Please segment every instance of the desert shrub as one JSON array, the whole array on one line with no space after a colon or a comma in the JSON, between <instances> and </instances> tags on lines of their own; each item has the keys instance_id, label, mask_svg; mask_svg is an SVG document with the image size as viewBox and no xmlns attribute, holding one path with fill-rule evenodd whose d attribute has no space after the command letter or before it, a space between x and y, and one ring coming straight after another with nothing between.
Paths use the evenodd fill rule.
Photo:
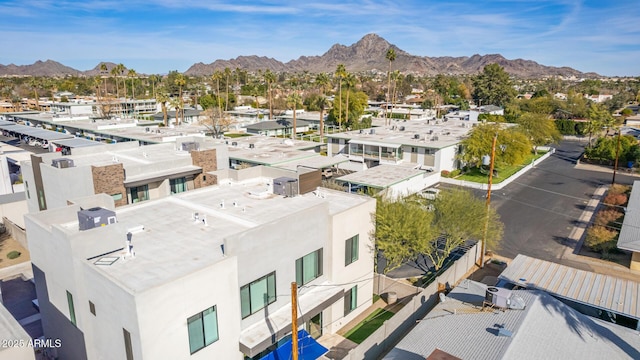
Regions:
<instances>
[{"instance_id":1,"label":"desert shrub","mask_svg":"<svg viewBox=\"0 0 640 360\"><path fill-rule=\"evenodd\" d=\"M18 258L21 254L20 252L14 250L10 252L6 255L8 259L14 259Z\"/></svg>"},{"instance_id":2,"label":"desert shrub","mask_svg":"<svg viewBox=\"0 0 640 360\"><path fill-rule=\"evenodd\" d=\"M587 232L585 240L585 244L591 248L592 250L604 253L607 253L611 250L616 248L616 238L618 234L616 231L607 228L603 226L593 226L586 230Z\"/></svg>"},{"instance_id":3,"label":"desert shrub","mask_svg":"<svg viewBox=\"0 0 640 360\"><path fill-rule=\"evenodd\" d=\"M448 177L446 178L450 177L450 171L446 170L442 170L441 172L441 176L444 177Z\"/></svg>"},{"instance_id":4,"label":"desert shrub","mask_svg":"<svg viewBox=\"0 0 640 360\"><path fill-rule=\"evenodd\" d=\"M623 213L621 211L614 209L605 209L607 210L602 210L598 212L594 221L594 224L600 226L606 226L609 224L614 222L623 217Z\"/></svg>"},{"instance_id":5,"label":"desert shrub","mask_svg":"<svg viewBox=\"0 0 640 360\"><path fill-rule=\"evenodd\" d=\"M626 185L617 184L613 184L615 185L612 185L608 192L608 194L624 194L629 192L630 191L630 187Z\"/></svg>"},{"instance_id":6,"label":"desert shrub","mask_svg":"<svg viewBox=\"0 0 640 360\"><path fill-rule=\"evenodd\" d=\"M619 194L613 193L609 193L605 198L603 201L605 205L609 205L622 206L626 204L628 200L628 196L626 194L622 193L617 193Z\"/></svg>"}]
</instances>

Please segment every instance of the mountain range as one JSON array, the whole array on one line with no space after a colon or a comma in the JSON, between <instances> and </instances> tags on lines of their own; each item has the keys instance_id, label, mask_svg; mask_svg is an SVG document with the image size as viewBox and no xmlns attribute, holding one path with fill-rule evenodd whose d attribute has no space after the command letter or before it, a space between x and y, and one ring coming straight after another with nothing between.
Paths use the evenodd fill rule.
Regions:
<instances>
[{"instance_id":1,"label":"mountain range","mask_svg":"<svg viewBox=\"0 0 640 360\"><path fill-rule=\"evenodd\" d=\"M194 64L185 71L185 75L211 75L215 70L232 69L238 68L249 71L264 70L268 69L274 72L292 72L307 71L311 73L334 72L338 64L344 64L346 69L351 72L370 71L386 72L390 63L386 58L386 53L389 48L393 48L397 56L391 68L406 73L425 75L447 74L454 75L470 75L479 73L487 64L496 63L503 67L507 73L517 77L536 78L547 76L582 77L599 77L594 73L584 73L569 67L556 67L541 65L534 61L521 59L509 60L498 54L477 55L458 57L439 57L417 56L408 53L375 34L369 34L350 46L335 44L321 56L302 56L297 59L284 63L272 58L256 56L240 56L234 59L220 60L207 64L201 62ZM80 75L91 76L100 74L100 63L93 69L82 71L71 68L52 60L38 61L31 65L0 65L0 76L22 75L33 76L51 76ZM109 72L115 64L106 62Z\"/></svg>"}]
</instances>

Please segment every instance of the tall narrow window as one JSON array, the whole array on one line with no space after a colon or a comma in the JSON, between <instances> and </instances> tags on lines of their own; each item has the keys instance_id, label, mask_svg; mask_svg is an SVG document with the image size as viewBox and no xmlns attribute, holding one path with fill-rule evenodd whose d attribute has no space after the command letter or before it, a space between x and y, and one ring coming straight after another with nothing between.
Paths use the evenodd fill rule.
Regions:
<instances>
[{"instance_id":1,"label":"tall narrow window","mask_svg":"<svg viewBox=\"0 0 640 360\"><path fill-rule=\"evenodd\" d=\"M298 286L302 286L319 277L323 274L323 249L321 248L296 260L296 281Z\"/></svg>"},{"instance_id":2,"label":"tall narrow window","mask_svg":"<svg viewBox=\"0 0 640 360\"><path fill-rule=\"evenodd\" d=\"M346 266L358 260L359 252L359 235L356 235L346 240L345 249L345 266Z\"/></svg>"},{"instance_id":3,"label":"tall narrow window","mask_svg":"<svg viewBox=\"0 0 640 360\"><path fill-rule=\"evenodd\" d=\"M130 192L131 198L132 203L136 203L141 201L145 201L149 199L148 192L148 186L147 184L139 186L133 187L130 188Z\"/></svg>"},{"instance_id":4,"label":"tall narrow window","mask_svg":"<svg viewBox=\"0 0 640 360\"><path fill-rule=\"evenodd\" d=\"M184 192L187 190L186 185L186 178L184 177L180 177L182 178L170 179L170 188L171 194L174 194Z\"/></svg>"},{"instance_id":5,"label":"tall narrow window","mask_svg":"<svg viewBox=\"0 0 640 360\"><path fill-rule=\"evenodd\" d=\"M276 294L275 271L269 274L246 285L245 285L240 288L241 305L241 315L243 319L255 313L270 304L276 301Z\"/></svg>"},{"instance_id":6,"label":"tall narrow window","mask_svg":"<svg viewBox=\"0 0 640 360\"><path fill-rule=\"evenodd\" d=\"M68 303L69 311L70 322L71 321L73 325L77 325L76 320L75 310L74 305L73 298L72 294L68 291L66 291Z\"/></svg>"},{"instance_id":7,"label":"tall narrow window","mask_svg":"<svg viewBox=\"0 0 640 360\"><path fill-rule=\"evenodd\" d=\"M219 339L216 305L199 313L188 318L188 329L190 352L192 354L211 344Z\"/></svg>"},{"instance_id":8,"label":"tall narrow window","mask_svg":"<svg viewBox=\"0 0 640 360\"><path fill-rule=\"evenodd\" d=\"M126 360L133 360L133 353L131 337L130 333L125 329L123 327L123 334L125 346Z\"/></svg>"},{"instance_id":9,"label":"tall narrow window","mask_svg":"<svg viewBox=\"0 0 640 360\"><path fill-rule=\"evenodd\" d=\"M347 315L357 308L357 285L350 289L345 293L344 300L344 313L345 317Z\"/></svg>"}]
</instances>

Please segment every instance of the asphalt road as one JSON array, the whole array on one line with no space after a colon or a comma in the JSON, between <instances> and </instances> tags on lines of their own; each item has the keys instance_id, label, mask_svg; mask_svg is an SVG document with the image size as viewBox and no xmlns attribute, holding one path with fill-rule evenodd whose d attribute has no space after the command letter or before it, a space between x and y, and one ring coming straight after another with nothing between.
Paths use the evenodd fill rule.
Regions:
<instances>
[{"instance_id":1,"label":"asphalt road","mask_svg":"<svg viewBox=\"0 0 640 360\"><path fill-rule=\"evenodd\" d=\"M575 163L583 151L585 142L565 141L558 145L556 153L501 190L492 192L492 206L496 208L505 226L504 237L501 247L495 253L510 258L522 254L545 260L564 263L568 265L576 265L565 260L560 259L569 235L575 225L579 225L578 220L588 201L598 186L611 183L612 174L604 172L584 170L575 167ZM629 184L638 179L619 172L616 177L616 183Z\"/></svg>"},{"instance_id":2,"label":"asphalt road","mask_svg":"<svg viewBox=\"0 0 640 360\"><path fill-rule=\"evenodd\" d=\"M562 254L569 242L568 238L575 225L583 225L578 220L597 187L610 184L612 180L612 174L607 172L593 171L576 168L576 162L583 152L586 142L572 141L564 141L556 146L556 152L538 165L502 189L492 191L491 204L498 212L504 225L504 236L500 248L493 252L501 256L512 258L520 254L579 268L589 270L589 265L561 258ZM431 263L422 257L416 261L409 262L387 274L392 277L399 278L415 276L425 273ZM629 184L640 178L629 176L619 171L616 177L616 183ZM481 198L486 196L486 191L476 190L475 195ZM379 259L379 265L384 264L384 259Z\"/></svg>"}]
</instances>

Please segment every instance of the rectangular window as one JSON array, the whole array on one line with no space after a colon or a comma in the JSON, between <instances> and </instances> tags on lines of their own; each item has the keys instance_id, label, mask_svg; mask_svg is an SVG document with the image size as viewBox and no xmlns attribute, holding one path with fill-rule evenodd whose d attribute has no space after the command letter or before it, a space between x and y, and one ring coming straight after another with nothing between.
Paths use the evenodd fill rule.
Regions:
<instances>
[{"instance_id":1,"label":"rectangular window","mask_svg":"<svg viewBox=\"0 0 640 360\"><path fill-rule=\"evenodd\" d=\"M118 194L113 194L111 195L114 201L118 201L122 199L123 196L122 193L116 193Z\"/></svg>"},{"instance_id":2,"label":"rectangular window","mask_svg":"<svg viewBox=\"0 0 640 360\"><path fill-rule=\"evenodd\" d=\"M257 312L272 303L276 301L276 285L275 272L273 272L240 288L241 304L241 315L243 319Z\"/></svg>"},{"instance_id":3,"label":"rectangular window","mask_svg":"<svg viewBox=\"0 0 640 360\"><path fill-rule=\"evenodd\" d=\"M70 320L73 325L76 325L76 318L75 311L72 294L68 291L66 291L68 303L69 310L69 314Z\"/></svg>"},{"instance_id":4,"label":"rectangular window","mask_svg":"<svg viewBox=\"0 0 640 360\"><path fill-rule=\"evenodd\" d=\"M95 305L90 300L89 302L89 307L91 314L96 315Z\"/></svg>"},{"instance_id":5,"label":"rectangular window","mask_svg":"<svg viewBox=\"0 0 640 360\"><path fill-rule=\"evenodd\" d=\"M148 194L148 186L147 184L139 186L130 188L131 199L132 203L136 203L141 201L145 201L149 199Z\"/></svg>"},{"instance_id":6,"label":"rectangular window","mask_svg":"<svg viewBox=\"0 0 640 360\"><path fill-rule=\"evenodd\" d=\"M296 260L296 281L298 286L302 286L319 277L323 274L323 249L321 248Z\"/></svg>"},{"instance_id":7,"label":"rectangular window","mask_svg":"<svg viewBox=\"0 0 640 360\"><path fill-rule=\"evenodd\" d=\"M211 344L219 339L216 306L207 309L202 312L188 318L188 329L190 352L192 354Z\"/></svg>"},{"instance_id":8,"label":"rectangular window","mask_svg":"<svg viewBox=\"0 0 640 360\"><path fill-rule=\"evenodd\" d=\"M345 249L345 266L346 266L358 260L359 252L359 236L358 234L346 240Z\"/></svg>"},{"instance_id":9,"label":"rectangular window","mask_svg":"<svg viewBox=\"0 0 640 360\"><path fill-rule=\"evenodd\" d=\"M344 313L345 317L347 315L357 308L357 285L350 289L345 293L344 300Z\"/></svg>"},{"instance_id":10,"label":"rectangular window","mask_svg":"<svg viewBox=\"0 0 640 360\"><path fill-rule=\"evenodd\" d=\"M187 182L185 177L181 177L183 178L170 179L170 188L171 194L174 194L184 192L187 190L186 184Z\"/></svg>"},{"instance_id":11,"label":"rectangular window","mask_svg":"<svg viewBox=\"0 0 640 360\"><path fill-rule=\"evenodd\" d=\"M123 327L123 334L125 346L126 360L133 360L133 351L132 347L131 336L129 332L125 329Z\"/></svg>"}]
</instances>

